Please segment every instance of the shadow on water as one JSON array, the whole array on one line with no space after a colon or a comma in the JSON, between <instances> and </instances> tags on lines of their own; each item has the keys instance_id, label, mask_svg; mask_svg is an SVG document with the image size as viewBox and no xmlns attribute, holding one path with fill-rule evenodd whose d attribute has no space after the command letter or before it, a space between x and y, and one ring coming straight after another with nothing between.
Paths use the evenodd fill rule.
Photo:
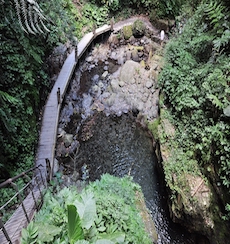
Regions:
<instances>
[{"instance_id":1,"label":"shadow on water","mask_svg":"<svg viewBox=\"0 0 230 244\"><path fill-rule=\"evenodd\" d=\"M98 72L104 72L100 65L94 69L81 72L78 69L75 74L75 79L73 80L65 99L65 105L62 110L59 126L69 133L74 135L74 139L80 146L76 160L78 177L82 179L84 175L83 171L88 172L87 176L91 182L99 178L103 173L109 173L115 176L122 177L126 175L132 176L134 181L140 184L148 207L155 223L158 234L158 244L200 244L204 242L195 241L195 235L191 235L180 225L173 224L169 217L167 205L167 196L164 185L159 176L156 157L152 142L152 138L148 130L139 124L135 113L131 112L119 116L111 115L106 115L102 112L93 112L90 108L93 98L90 94L90 88L98 82ZM59 161L62 165L66 174L73 174L72 170L65 169L74 169L73 162L70 158L60 157ZM111 66L113 69L118 67Z\"/></svg>"},{"instance_id":2,"label":"shadow on water","mask_svg":"<svg viewBox=\"0 0 230 244\"><path fill-rule=\"evenodd\" d=\"M78 159L78 168L87 167L89 174L89 180L92 181L99 179L102 174L107 173L120 177L127 175L132 176L134 181L140 184L146 200L146 204L150 211L157 228L159 237L158 244L168 243L173 244L186 244L195 243L190 235L180 226L170 222L167 211L167 200L163 185L161 185L156 166L157 162L152 143L152 139L146 129L144 129L136 122L136 118L131 114L124 114L120 117L114 116L106 116L102 113L97 113L86 122L79 131L80 149L80 156ZM90 138L85 136L91 134ZM89 124L92 125L89 129Z\"/></svg>"}]
</instances>

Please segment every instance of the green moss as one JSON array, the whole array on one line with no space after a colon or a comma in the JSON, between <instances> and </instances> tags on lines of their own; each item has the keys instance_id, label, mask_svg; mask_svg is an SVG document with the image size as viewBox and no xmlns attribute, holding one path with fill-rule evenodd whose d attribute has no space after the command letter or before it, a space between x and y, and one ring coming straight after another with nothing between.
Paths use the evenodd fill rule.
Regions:
<instances>
[{"instance_id":1,"label":"green moss","mask_svg":"<svg viewBox=\"0 0 230 244\"><path fill-rule=\"evenodd\" d=\"M133 24L132 29L134 37L139 37L144 36L145 32L145 26L144 22L140 20L136 20Z\"/></svg>"},{"instance_id":2,"label":"green moss","mask_svg":"<svg viewBox=\"0 0 230 244\"><path fill-rule=\"evenodd\" d=\"M129 26L125 26L124 25L123 30L124 39L128 40L133 34L132 29L132 25L127 25Z\"/></svg>"},{"instance_id":3,"label":"green moss","mask_svg":"<svg viewBox=\"0 0 230 244\"><path fill-rule=\"evenodd\" d=\"M160 118L158 118L152 121L153 122L148 122L148 126L147 124L149 130L150 130L155 140L158 140L159 138L158 131L158 127L160 122Z\"/></svg>"}]
</instances>

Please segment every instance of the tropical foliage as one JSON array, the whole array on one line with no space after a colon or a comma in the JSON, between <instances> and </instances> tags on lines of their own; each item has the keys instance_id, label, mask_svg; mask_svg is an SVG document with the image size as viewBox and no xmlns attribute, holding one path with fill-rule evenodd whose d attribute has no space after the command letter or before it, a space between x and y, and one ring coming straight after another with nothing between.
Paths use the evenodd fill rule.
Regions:
<instances>
[{"instance_id":1,"label":"tropical foliage","mask_svg":"<svg viewBox=\"0 0 230 244\"><path fill-rule=\"evenodd\" d=\"M64 42L70 38L70 32L72 33L73 27L62 5L64 1L60 0L48 1L39 1L39 7L35 1L13 1L5 0L0 2L0 81L0 117L1 121L0 130L0 143L1 147L0 158L0 179L9 178L12 171L15 175L18 168L21 173L22 170L27 169L33 164L37 135L39 116L39 111L52 84L49 82L48 71L45 59L50 53L53 48L59 42ZM55 8L51 6L56 3Z\"/></svg>"},{"instance_id":2,"label":"tropical foliage","mask_svg":"<svg viewBox=\"0 0 230 244\"><path fill-rule=\"evenodd\" d=\"M43 206L39 213L35 217L35 221L30 224L27 228L23 230L21 243L64 243L70 243L101 244L105 243L109 244L118 243L152 243L144 229L144 225L136 206L136 191L140 192L140 186L134 183L128 178L117 178L107 174L102 176L101 180L90 184L80 193L76 192L76 188L65 188L58 192L56 196L52 195L51 193L47 193Z\"/></svg>"},{"instance_id":3,"label":"tropical foliage","mask_svg":"<svg viewBox=\"0 0 230 244\"><path fill-rule=\"evenodd\" d=\"M184 4L187 4L187 8L189 6L193 8L195 8L200 1L201 0L186 1L188 0L165 0L161 1L157 0L133 0L129 1L127 0L123 1L119 0L91 0L92 3L96 3L100 5L107 6L110 11L113 12L122 11L124 12L129 10L130 8L135 10L135 12L144 13L148 12L147 13L151 15L155 15L155 17L160 18L166 17L167 18L173 18L180 14L181 11Z\"/></svg>"},{"instance_id":4,"label":"tropical foliage","mask_svg":"<svg viewBox=\"0 0 230 244\"><path fill-rule=\"evenodd\" d=\"M229 8L223 2L217 1L209 1L200 5L195 14L188 22L184 28L181 35L178 36L167 45L165 51L165 65L161 75L160 81L165 98L165 104L171 111L171 115L173 122L177 129L176 136L176 145L180 151L180 155L184 155L181 160L177 158L182 166L184 165L183 159L199 162L200 167L207 176L218 193L223 205L226 205L226 210L229 209L230 195L229 196L230 182L230 120L229 116L230 96L230 77L229 73L230 37L230 29Z\"/></svg>"}]
</instances>

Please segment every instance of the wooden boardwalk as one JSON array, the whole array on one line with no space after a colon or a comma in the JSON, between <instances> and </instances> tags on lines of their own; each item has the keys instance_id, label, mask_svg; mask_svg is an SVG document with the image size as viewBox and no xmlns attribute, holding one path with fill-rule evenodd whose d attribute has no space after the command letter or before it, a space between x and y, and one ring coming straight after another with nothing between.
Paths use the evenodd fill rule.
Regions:
<instances>
[{"instance_id":1,"label":"wooden boardwalk","mask_svg":"<svg viewBox=\"0 0 230 244\"><path fill-rule=\"evenodd\" d=\"M10 238L11 242L15 244L20 243L19 238L20 240L20 235L22 228L26 227L28 225L28 221L21 204L13 214L10 219L4 226ZM33 219L34 215L36 212L36 204L34 200L35 197L36 201L41 198L40 190L36 189L38 190L33 191L34 197L34 199L32 194L31 192L23 202L23 204L26 210L29 221ZM9 242L3 233L0 233L0 243L3 244L8 244Z\"/></svg>"},{"instance_id":2,"label":"wooden boardwalk","mask_svg":"<svg viewBox=\"0 0 230 244\"><path fill-rule=\"evenodd\" d=\"M48 160L51 165L51 174L50 179L52 176L52 170L54 158L56 142L58 122L59 122L59 116L63 98L64 97L76 65L78 60L79 60L87 49L91 44L95 38L102 34L110 31L112 27L105 25L102 27L97 29L93 32L86 34L78 44L77 49L77 58L75 55L75 50L68 56L63 66L48 98L45 107L43 115L42 124L40 133L37 153L36 160L36 166L42 165L41 172L43 179L47 179L47 168L46 161ZM22 228L27 226L28 222L21 205L14 213L4 226L13 244L17 244L20 243L20 239L21 233ZM29 220L32 219L36 210L34 200L31 193L30 193L23 202L28 214ZM0 229L0 244L6 244L10 243L6 239L2 229ZM37 200L39 197L39 190L33 192Z\"/></svg>"},{"instance_id":3,"label":"wooden boardwalk","mask_svg":"<svg viewBox=\"0 0 230 244\"><path fill-rule=\"evenodd\" d=\"M91 32L87 34L82 38L78 44L77 50L78 49L77 53L78 57L76 58L80 59L84 53L91 44L95 38L107 32L111 31L111 26L107 25L105 25L95 30L95 32Z\"/></svg>"},{"instance_id":4,"label":"wooden boardwalk","mask_svg":"<svg viewBox=\"0 0 230 244\"><path fill-rule=\"evenodd\" d=\"M42 122L42 124L38 146L36 162L36 166L41 165L43 166L42 170L42 174L45 178L47 177L46 162L47 158L52 165L54 158L54 154L56 143L57 128L62 100L66 91L68 85L76 64L75 57L75 49L67 58L61 70L52 90L48 98L44 111Z\"/></svg>"}]
</instances>

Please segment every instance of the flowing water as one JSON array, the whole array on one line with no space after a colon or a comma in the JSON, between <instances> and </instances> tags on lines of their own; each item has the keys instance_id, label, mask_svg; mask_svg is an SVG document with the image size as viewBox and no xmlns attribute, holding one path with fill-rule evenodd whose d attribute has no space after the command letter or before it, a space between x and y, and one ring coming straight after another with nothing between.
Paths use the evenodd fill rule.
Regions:
<instances>
[{"instance_id":1,"label":"flowing water","mask_svg":"<svg viewBox=\"0 0 230 244\"><path fill-rule=\"evenodd\" d=\"M158 233L158 244L190 244L197 243L192 236L181 226L174 224L170 221L167 206L167 199L164 185L160 179L157 167L157 161L153 146L153 140L149 131L137 122L137 115L136 111L130 111L119 116L111 114L110 115L97 111L92 111L90 108L93 98L91 95L90 90L94 84L95 77L99 71L99 67L90 72L81 72L82 68L81 65L77 70L65 99L65 106L62 108L60 120L60 127L68 133L72 134L78 149L74 160L69 157L61 157L56 155L62 165L63 173L70 174L74 173L70 169L76 167L77 175L80 179L93 181L99 178L104 173L108 173L120 177L127 175L132 176L134 181L140 184L146 200L146 204L150 211ZM72 166L75 159L76 165Z\"/></svg>"},{"instance_id":2,"label":"flowing water","mask_svg":"<svg viewBox=\"0 0 230 244\"><path fill-rule=\"evenodd\" d=\"M124 114L120 117L114 116L107 116L102 113L98 113L93 117L94 125L91 132L91 138L85 142L81 142L80 151L80 156L78 160L79 166L88 168L89 180L96 180L104 173L109 173L116 176L121 177L128 175L132 176L134 181L140 184L146 200L146 204L150 211L157 229L159 238L158 243L182 244L194 243L191 238L181 226L173 224L169 220L167 211L166 198L163 185L160 182L156 165L157 161L153 148L152 139L146 130L140 127L132 113L130 114Z\"/></svg>"}]
</instances>

